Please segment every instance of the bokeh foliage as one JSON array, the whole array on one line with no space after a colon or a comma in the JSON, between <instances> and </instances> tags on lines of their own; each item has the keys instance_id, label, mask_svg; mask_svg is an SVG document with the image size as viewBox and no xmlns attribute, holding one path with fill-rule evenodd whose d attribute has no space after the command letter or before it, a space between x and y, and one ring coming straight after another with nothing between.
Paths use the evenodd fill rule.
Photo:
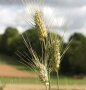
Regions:
<instances>
[{"instance_id":1,"label":"bokeh foliage","mask_svg":"<svg viewBox=\"0 0 86 90\"><path fill-rule=\"evenodd\" d=\"M85 74L86 72L86 37L80 33L74 33L69 39L69 41L67 43L63 42L64 43L62 51L63 50L65 50L63 49L67 46L71 39L73 39L68 50L65 54L61 62L61 66L60 71L61 73L74 74ZM14 53L18 50L22 50L20 51L26 50L24 51L28 52L28 55L30 55L25 46L24 43L24 41L21 34L20 34L16 28L8 27L5 32L4 34L0 35L0 53L6 54L9 55L15 56L15 54ZM41 48L40 41L38 39L37 29L36 28L32 28L32 29L27 30L23 33L22 33L25 39L30 41L30 42L32 46L39 56L41 55Z\"/></svg>"}]
</instances>

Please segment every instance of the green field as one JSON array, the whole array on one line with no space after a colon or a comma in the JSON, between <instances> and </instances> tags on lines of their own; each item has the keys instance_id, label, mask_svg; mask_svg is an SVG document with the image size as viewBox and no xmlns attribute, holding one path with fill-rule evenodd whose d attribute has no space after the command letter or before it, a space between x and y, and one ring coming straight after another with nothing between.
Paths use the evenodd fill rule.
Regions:
<instances>
[{"instance_id":1,"label":"green field","mask_svg":"<svg viewBox=\"0 0 86 90\"><path fill-rule=\"evenodd\" d=\"M35 84L36 83L40 83L38 79L33 79L35 78L31 79L33 78L13 78L7 77L9 78L4 77L0 77L0 83L17 83L18 84L23 83L21 84L30 83ZM0 64L6 64L11 65L16 68L20 70L27 70L29 69L23 66L16 60L12 57L11 59L9 56L4 55L0 55ZM71 77L61 76L60 75L59 82L61 84L68 84L66 85L71 84L79 84L82 85L80 84L86 85L86 79L76 79ZM51 84L56 84L56 77L53 77L51 81L53 83Z\"/></svg>"},{"instance_id":2,"label":"green field","mask_svg":"<svg viewBox=\"0 0 86 90\"><path fill-rule=\"evenodd\" d=\"M20 60L15 58L12 56L11 57L7 55L0 54L0 64L4 64L12 66L20 70L26 70L24 71L32 70L30 68L20 63Z\"/></svg>"},{"instance_id":3,"label":"green field","mask_svg":"<svg viewBox=\"0 0 86 90\"><path fill-rule=\"evenodd\" d=\"M40 84L40 81L38 79L34 78L35 79L27 78L8 78L0 77L0 83L13 84ZM86 79L76 79L72 78L62 77L61 79L60 77L59 84L63 85L61 84L66 85L86 85ZM53 78L51 81L52 84L56 84L57 83L56 78Z\"/></svg>"}]
</instances>

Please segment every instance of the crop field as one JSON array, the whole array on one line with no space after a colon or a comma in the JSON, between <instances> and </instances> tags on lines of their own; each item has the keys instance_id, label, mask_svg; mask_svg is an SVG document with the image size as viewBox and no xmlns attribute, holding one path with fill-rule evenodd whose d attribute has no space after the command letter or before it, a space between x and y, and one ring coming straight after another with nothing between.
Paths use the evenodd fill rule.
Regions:
<instances>
[{"instance_id":1,"label":"crop field","mask_svg":"<svg viewBox=\"0 0 86 90\"><path fill-rule=\"evenodd\" d=\"M6 57L3 58L3 55L0 59L0 60L2 63L0 65L0 90L45 90L45 88L43 84L41 83L40 82L37 78L36 74L32 71L27 71L26 68L22 67L23 66L18 66L17 64L15 65L6 63L5 59L9 60L8 59L8 57L4 58ZM60 90L86 90L86 78L77 78L79 79L75 78L62 76L59 78ZM51 79L52 84L51 87L52 85L52 90L57 90L56 87L56 79L54 76L52 80Z\"/></svg>"},{"instance_id":2,"label":"crop field","mask_svg":"<svg viewBox=\"0 0 86 90\"><path fill-rule=\"evenodd\" d=\"M4 88L0 90L45 90L44 84L43 86L42 83L41 84L37 78L36 80L36 77L34 73L30 72L21 71L14 69L12 68L14 67L8 66L9 67L11 67L2 71L6 71L5 72L5 73L3 72L3 75L4 77L1 76L0 79L0 83L1 87L2 87ZM59 82L60 86L60 90L86 90L86 79L76 79L64 77L61 78L61 76ZM57 90L56 87L56 78L54 78L50 81L52 81L52 90ZM7 66L4 65L4 67L7 67ZM1 71L0 74L2 73ZM1 66L0 68L1 70ZM12 73L13 71L13 75ZM9 72L10 71L12 72Z\"/></svg>"}]
</instances>

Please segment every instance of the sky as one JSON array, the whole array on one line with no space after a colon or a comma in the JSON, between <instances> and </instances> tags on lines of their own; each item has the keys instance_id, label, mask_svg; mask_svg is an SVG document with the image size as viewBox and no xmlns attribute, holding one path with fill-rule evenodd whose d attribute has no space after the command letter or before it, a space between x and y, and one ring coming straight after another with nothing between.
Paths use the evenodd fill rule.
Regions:
<instances>
[{"instance_id":1,"label":"sky","mask_svg":"<svg viewBox=\"0 0 86 90\"><path fill-rule=\"evenodd\" d=\"M43 11L46 24L46 26L47 26L49 30L56 32L63 33L63 30L66 34L65 35L65 40L69 40L68 39L72 33L73 34L75 32L80 32L86 36L86 0L45 0L45 1L41 3L43 4L39 4L41 8L42 12ZM31 25L34 24L32 18L31 14L34 10L33 6L30 5L34 5L35 8L38 7L36 8L40 7L35 5L37 4L34 4L38 2L32 2L35 1L39 1L37 0L0 0L0 32L1 34L5 32L4 31L7 27L12 26L10 27L15 27L20 31L18 32L23 32L27 29L33 26ZM23 3L23 1L25 1L28 3ZM38 0L40 1L42 0Z\"/></svg>"}]
</instances>

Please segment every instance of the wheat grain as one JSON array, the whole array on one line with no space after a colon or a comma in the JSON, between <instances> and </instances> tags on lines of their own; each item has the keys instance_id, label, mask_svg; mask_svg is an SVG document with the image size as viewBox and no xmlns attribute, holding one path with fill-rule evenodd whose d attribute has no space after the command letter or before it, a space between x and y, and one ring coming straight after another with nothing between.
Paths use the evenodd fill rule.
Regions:
<instances>
[{"instance_id":1,"label":"wheat grain","mask_svg":"<svg viewBox=\"0 0 86 90\"><path fill-rule=\"evenodd\" d=\"M45 67L46 66L40 63L38 67L38 75L40 79L43 83L48 84L48 75L47 68Z\"/></svg>"},{"instance_id":2,"label":"wheat grain","mask_svg":"<svg viewBox=\"0 0 86 90\"><path fill-rule=\"evenodd\" d=\"M38 33L40 40L45 40L43 39L47 38L47 30L45 25L44 22L42 15L42 13L41 12L37 10L35 13L34 22L35 20L36 27L38 30L39 35Z\"/></svg>"},{"instance_id":3,"label":"wheat grain","mask_svg":"<svg viewBox=\"0 0 86 90\"><path fill-rule=\"evenodd\" d=\"M49 59L49 62L52 69L52 70L56 70L55 71L59 69L60 63L60 57L61 59L60 50L60 39L58 38L59 37L54 34L51 34L49 38L48 44L49 42L48 47L48 53L49 57L48 55Z\"/></svg>"}]
</instances>

